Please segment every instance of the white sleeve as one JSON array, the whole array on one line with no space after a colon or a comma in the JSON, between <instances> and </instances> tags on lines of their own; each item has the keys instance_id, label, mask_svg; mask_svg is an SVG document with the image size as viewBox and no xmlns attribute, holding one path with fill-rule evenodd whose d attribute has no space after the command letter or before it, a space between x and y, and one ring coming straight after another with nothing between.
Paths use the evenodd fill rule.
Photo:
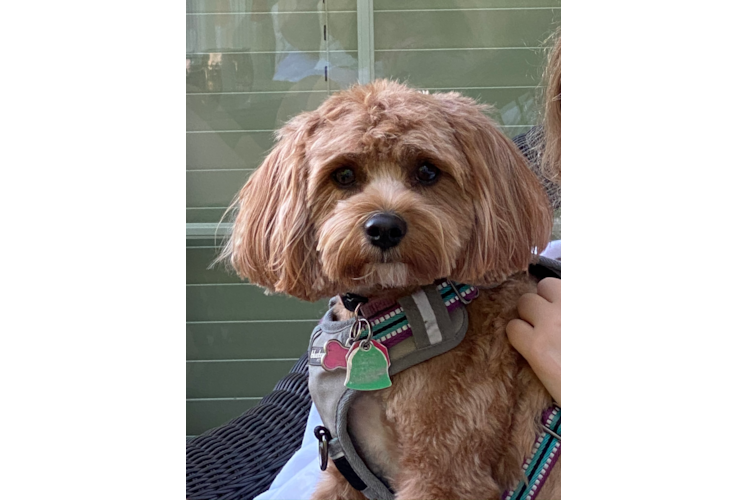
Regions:
<instances>
[{"instance_id":1,"label":"white sleeve","mask_svg":"<svg viewBox=\"0 0 748 500\"><path fill-rule=\"evenodd\" d=\"M550 242L546 248L540 255L547 258L557 260L561 260L561 240L555 240Z\"/></svg>"},{"instance_id":2,"label":"white sleeve","mask_svg":"<svg viewBox=\"0 0 748 500\"><path fill-rule=\"evenodd\" d=\"M291 458L281 470L267 491L255 497L255 500L305 500L310 498L320 478L320 472L318 457L318 442L313 432L315 427L323 424L314 403L312 404L301 447Z\"/></svg>"}]
</instances>

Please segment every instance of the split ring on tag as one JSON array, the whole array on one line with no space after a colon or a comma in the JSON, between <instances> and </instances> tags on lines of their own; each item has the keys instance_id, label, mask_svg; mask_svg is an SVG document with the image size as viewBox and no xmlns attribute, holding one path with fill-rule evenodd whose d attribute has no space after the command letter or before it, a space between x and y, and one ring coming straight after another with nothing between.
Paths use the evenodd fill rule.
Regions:
<instances>
[{"instance_id":1,"label":"split ring on tag","mask_svg":"<svg viewBox=\"0 0 748 500\"><path fill-rule=\"evenodd\" d=\"M362 339L360 337L365 326L366 329L366 336L364 340L369 341L373 338L373 330L367 318L358 315L360 304L356 309L355 314L357 315L356 320L351 326L348 339L346 341L346 347L350 347L355 342Z\"/></svg>"}]
</instances>

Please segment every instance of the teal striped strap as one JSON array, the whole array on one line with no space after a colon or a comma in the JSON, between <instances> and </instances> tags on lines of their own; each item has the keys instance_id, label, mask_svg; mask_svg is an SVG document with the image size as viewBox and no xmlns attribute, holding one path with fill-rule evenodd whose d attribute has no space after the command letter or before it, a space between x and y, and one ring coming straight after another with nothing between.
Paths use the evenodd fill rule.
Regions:
<instances>
[{"instance_id":1,"label":"teal striped strap","mask_svg":"<svg viewBox=\"0 0 748 500\"><path fill-rule=\"evenodd\" d=\"M543 429L537 438L533 448L533 454L527 459L523 465L524 474L527 481L522 481L512 490L504 493L503 500L532 500L543 485L550 471L560 456L561 414L560 407L554 406L544 412L542 419L544 426L552 432Z\"/></svg>"}]
</instances>

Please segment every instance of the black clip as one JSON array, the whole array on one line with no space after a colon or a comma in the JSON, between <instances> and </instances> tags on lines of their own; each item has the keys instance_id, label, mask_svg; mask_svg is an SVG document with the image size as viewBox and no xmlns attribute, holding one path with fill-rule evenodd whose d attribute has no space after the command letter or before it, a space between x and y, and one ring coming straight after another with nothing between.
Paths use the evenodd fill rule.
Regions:
<instances>
[{"instance_id":1,"label":"black clip","mask_svg":"<svg viewBox=\"0 0 748 500\"><path fill-rule=\"evenodd\" d=\"M357 307L368 302L368 298L360 295L349 292L341 295L341 299L345 308L352 312L356 312Z\"/></svg>"}]
</instances>

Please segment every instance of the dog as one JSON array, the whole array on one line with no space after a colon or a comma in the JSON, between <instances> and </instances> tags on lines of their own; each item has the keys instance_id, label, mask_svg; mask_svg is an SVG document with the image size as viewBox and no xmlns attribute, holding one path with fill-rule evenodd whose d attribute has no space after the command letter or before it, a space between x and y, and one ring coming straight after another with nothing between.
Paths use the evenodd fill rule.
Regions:
<instances>
[{"instance_id":1,"label":"dog","mask_svg":"<svg viewBox=\"0 0 748 500\"><path fill-rule=\"evenodd\" d=\"M501 133L486 113L487 107L457 93L424 93L393 81L379 80L331 95L318 109L295 116L279 131L275 147L239 193L234 228L222 255L241 276L273 293L286 294L309 302L350 292L370 298L397 299L442 278L481 287L480 296L467 306L469 326L463 341L453 349L393 376L391 388L362 393L351 410L350 433L372 471L387 480L399 499L497 499L524 479L522 464L532 453L542 413L553 401L523 358L508 344L505 324L518 317L516 305L521 294L536 291L536 281L526 270L549 241L553 219L544 190L513 143ZM312 497L317 500L365 499L331 463ZM536 498L560 498L560 466L557 462ZM342 320L353 316L339 301L333 313Z\"/></svg>"}]
</instances>

